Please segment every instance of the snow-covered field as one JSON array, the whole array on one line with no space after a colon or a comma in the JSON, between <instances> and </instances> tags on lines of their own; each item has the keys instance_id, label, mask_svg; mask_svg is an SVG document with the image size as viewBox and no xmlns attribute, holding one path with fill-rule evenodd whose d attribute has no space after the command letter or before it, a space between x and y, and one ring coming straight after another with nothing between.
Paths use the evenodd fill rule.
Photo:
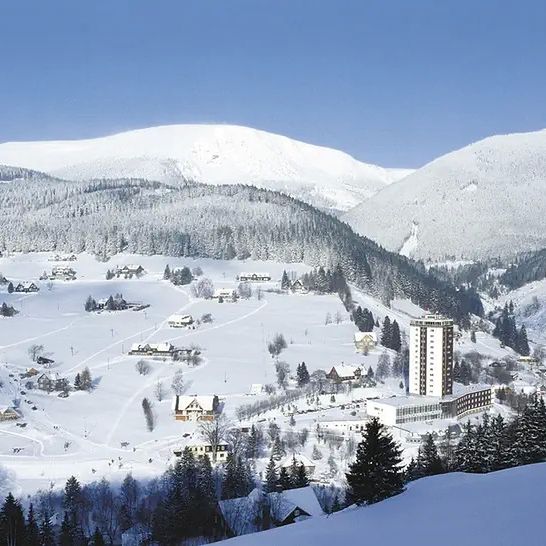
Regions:
<instances>
[{"instance_id":1,"label":"snow-covered field","mask_svg":"<svg viewBox=\"0 0 546 546\"><path fill-rule=\"evenodd\" d=\"M187 394L217 394L223 403L225 415L234 420L237 407L260 399L249 394L252 384L276 384L275 367L266 346L276 333L283 333L289 345L280 358L290 364L292 375L300 362L305 361L310 372L342 363L375 368L382 348L378 347L366 355L356 354L353 343L354 326L337 296L277 293L283 269L298 275L308 270L305 265L184 259L155 256L117 255L105 264L86 254L70 264L78 273L75 281L38 282L39 277L55 265L45 254L21 254L0 258L0 272L14 283L34 280L42 290L33 294L7 293L5 285L0 288L0 300L12 305L20 312L13 318L0 318L0 404L18 404L23 416L18 422L0 422L0 463L14 472L20 492L51 485L60 486L72 473L84 480L105 476L115 480L130 471L139 476L156 475L164 470L172 455L172 448L185 442L184 435L195 432L197 425L174 420L171 409L171 380L176 371L182 368ZM313 445L317 443L316 428L318 421L365 417L365 398L405 394L396 378L373 389L358 389L320 397L319 402L297 401L296 425L292 430L308 429L311 435L304 452L310 457ZM274 281L262 284L260 297L255 287L252 298L232 303L192 298L189 286L177 287L162 279L166 263L172 268L200 266L216 288L237 287L236 275L243 271L269 271ZM203 361L194 368L187 364L149 360L151 372L141 376L134 367L139 357L126 355L132 343L169 341L179 347L200 346ZM33 366L43 371L58 373L73 383L76 374L88 366L96 386L92 392L72 392L67 399L35 389L27 390L20 374ZM407 300L394 300L389 308L370 296L353 289L354 299L381 321L386 315L398 321L403 332L408 330L410 320L424 311ZM120 292L127 301L151 305L142 311L86 313L83 305L90 294L97 300ZM507 355L510 349L501 349L498 341L478 331L475 345L464 335L455 348L462 353L475 350L496 360ZM196 319L210 312L214 322L203 323L194 329L172 329L166 319L173 313L189 313ZM130 263L142 264L147 273L139 279L105 279L106 270ZM27 351L32 344L44 345L45 355L56 361L48 370L33 363ZM144 396L153 401L157 427L151 432L147 431L141 404ZM289 430L289 416L274 410L259 420L275 420L283 431ZM330 447L319 444L324 459L317 464L317 476L326 471ZM347 467L350 455L342 450L334 454L340 471ZM155 392L160 381L166 396L160 401L156 399ZM407 446L407 457L413 455L416 445ZM335 320L326 325L327 314Z\"/></svg>"},{"instance_id":2,"label":"snow-covered field","mask_svg":"<svg viewBox=\"0 0 546 546\"><path fill-rule=\"evenodd\" d=\"M377 504L361 508L352 507L327 517L320 517L253 535L242 536L228 541L229 545L296 546L311 544L318 546L329 546L333 544L363 544L436 546L440 544L444 546L501 546L540 545L545 543L546 523L542 513L546 498L546 492L541 485L546 479L546 464L537 464L481 475L452 473L423 479L410 483L406 492Z\"/></svg>"},{"instance_id":3,"label":"snow-covered field","mask_svg":"<svg viewBox=\"0 0 546 546\"><path fill-rule=\"evenodd\" d=\"M171 455L172 446L179 443L184 433L194 431L195 425L175 421L171 412L170 380L178 368L183 369L188 394L217 394L223 399L226 413L230 415L237 406L255 400L248 394L253 383L275 383L275 370L266 345L276 332L284 333L289 345L281 357L290 363L293 372L298 363L305 361L309 369L329 368L336 363L360 363L365 357L355 355L352 339L354 328L338 298L333 296L287 295L266 292L268 287L278 287L277 281L263 286L263 296L230 303L192 299L188 286L176 287L161 278L165 267L200 266L216 287L236 287L235 275L244 270L269 271L275 279L281 279L283 264L178 259L161 257L117 256L106 264L84 254L70 264L77 272L77 281L54 281L50 290L46 282L37 282L39 276L54 265L45 253L0 258L0 271L12 281L35 280L42 289L35 294L0 293L0 299L21 311L16 317L0 319L0 357L3 386L1 403L19 402L26 428L17 427L16 422L0 424L0 463L14 470L21 485L27 489L57 483L73 473L85 479L104 474L113 478L130 470L137 475L163 471ZM27 352L31 344L42 344L55 363L48 371L58 373L73 382L75 375L87 365L97 386L91 393L73 392L67 399L36 390L20 394L25 382L18 375L34 365ZM192 369L186 364L151 361L151 374L140 376L134 367L138 357L126 355L131 344L140 341L170 341L179 346L200 345L204 361ZM85 313L84 303L89 294L97 299L121 292L126 300L151 304L145 311ZM214 321L194 329L170 329L165 320L174 312L190 313L196 318L211 312ZM105 270L128 263L140 263L148 273L140 279L105 280ZM153 433L146 430L141 404L143 396L153 400L158 423ZM167 394L162 402L154 400L154 390L160 380ZM343 315L342 323L325 325L325 315L338 313ZM303 272L306 266L290 265L289 270ZM367 360L374 363L378 356L368 355ZM129 442L123 449L120 442Z\"/></svg>"}]
</instances>

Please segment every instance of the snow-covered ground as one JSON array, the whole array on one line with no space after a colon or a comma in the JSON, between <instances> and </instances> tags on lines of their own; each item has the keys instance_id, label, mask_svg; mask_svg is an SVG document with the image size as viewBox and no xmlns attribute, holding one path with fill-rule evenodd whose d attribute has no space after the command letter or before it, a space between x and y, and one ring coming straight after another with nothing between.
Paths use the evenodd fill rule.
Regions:
<instances>
[{"instance_id":1,"label":"snow-covered ground","mask_svg":"<svg viewBox=\"0 0 546 546\"><path fill-rule=\"evenodd\" d=\"M407 491L398 496L368 507L357 508L353 507L327 517L320 517L253 535L248 535L229 540L227 544L241 546L260 544L260 546L300 546L308 543L317 546L330 546L334 544L363 544L436 546L440 544L446 546L511 546L544 544L546 533L546 522L542 513L546 498L546 492L541 485L546 479L546 464L536 464L482 475L462 474L457 473L425 478L409 484Z\"/></svg>"},{"instance_id":2,"label":"snow-covered ground","mask_svg":"<svg viewBox=\"0 0 546 546\"><path fill-rule=\"evenodd\" d=\"M514 256L518 252L540 249L546 247L545 226L544 173L546 169L546 129L535 132L493 136L442 156L429 163L403 179L386 187L344 215L344 219L358 232L376 241L389 249L416 258L436 261L446 259L477 259Z\"/></svg>"},{"instance_id":3,"label":"snow-covered ground","mask_svg":"<svg viewBox=\"0 0 546 546\"><path fill-rule=\"evenodd\" d=\"M20 491L51 485L60 486L72 473L84 480L105 476L115 480L130 470L139 476L156 475L164 470L171 457L173 448L184 442L184 434L195 433L195 424L175 421L171 411L171 380L178 368L183 370L187 394L216 394L222 399L225 414L234 420L237 407L260 399L249 394L252 384L275 384L275 367L266 346L276 332L284 335L289 345L280 358L290 364L292 375L300 362L305 361L310 372L343 363L375 368L383 348L378 347L366 355L356 354L353 343L354 325L336 295L284 294L277 291L283 269L297 276L310 269L303 265L265 262L198 260L152 256L117 255L105 264L86 254L69 263L77 272L77 281L39 282L39 277L54 266L49 254L16 254L0 258L0 272L14 283L33 280L42 288L35 294L7 293L5 285L0 287L0 301L13 305L20 313L11 318L0 318L0 404L18 403L24 418L16 422L0 422L0 462L15 472ZM316 431L318 422L365 417L366 398L403 395L399 379L390 379L373 389L354 389L308 401L303 397L294 403L296 425L291 428L289 412L272 411L255 418L265 428L269 421L275 421L283 431L308 429L310 437L303 451L309 458L316 443L323 455L316 472L318 479L328 474L327 460L333 448L319 442ZM243 271L270 272L273 281L261 285L261 298L255 288L252 299L226 303L192 298L189 286L177 287L162 279L166 263L172 268L200 266L216 288L237 286L236 275ZM90 393L73 391L67 399L26 387L19 375L35 364L27 352L32 344L44 345L45 354L56 361L48 371L56 372L70 381L88 366L97 387ZM152 371L143 377L134 369L138 357L126 355L132 343L169 341L178 346L198 345L202 351L202 363L195 368L181 363L150 361ZM381 321L386 315L398 321L403 332L408 330L410 320L424 311L407 300L394 300L389 308L372 297L353 288L354 299ZM121 292L126 300L151 305L142 311L86 313L83 304L90 294L97 300ZM455 345L461 353L477 351L496 360L510 353L495 339L478 331L476 344L470 342L466 333ZM170 329L166 319L173 313L189 313L196 319L210 312L214 322L191 329ZM106 270L130 263L142 264L147 273L139 279L105 279ZM146 429L141 403L144 396L153 401L157 424L152 433ZM351 458L344 446L334 454L341 475ZM154 397L158 382L162 383L165 396L161 402ZM405 445L407 458L414 454L415 445ZM256 465L259 472L266 463L266 458ZM327 314L333 319L326 325Z\"/></svg>"}]
</instances>

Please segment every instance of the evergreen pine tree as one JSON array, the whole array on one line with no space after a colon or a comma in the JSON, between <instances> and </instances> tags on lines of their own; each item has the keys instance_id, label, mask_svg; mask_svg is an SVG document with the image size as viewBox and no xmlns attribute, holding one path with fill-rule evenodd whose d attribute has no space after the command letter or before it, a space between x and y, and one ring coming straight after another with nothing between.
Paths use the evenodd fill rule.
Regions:
<instances>
[{"instance_id":1,"label":"evergreen pine tree","mask_svg":"<svg viewBox=\"0 0 546 546\"><path fill-rule=\"evenodd\" d=\"M290 287L290 281L287 273L286 270L284 270L282 275L281 284L281 289L284 290L288 290Z\"/></svg>"},{"instance_id":2,"label":"evergreen pine tree","mask_svg":"<svg viewBox=\"0 0 546 546\"><path fill-rule=\"evenodd\" d=\"M391 322L389 316L386 316L384 320L381 332L381 345L390 349L392 337Z\"/></svg>"},{"instance_id":3,"label":"evergreen pine tree","mask_svg":"<svg viewBox=\"0 0 546 546\"><path fill-rule=\"evenodd\" d=\"M267 466L266 470L264 488L267 493L275 492L277 490L279 478L277 474L276 465L273 457L271 457Z\"/></svg>"},{"instance_id":4,"label":"evergreen pine tree","mask_svg":"<svg viewBox=\"0 0 546 546\"><path fill-rule=\"evenodd\" d=\"M438 453L436 445L431 434L427 434L425 439L421 448L421 467L424 476L430 476L440 474L444 472L444 467L441 459Z\"/></svg>"},{"instance_id":5,"label":"evergreen pine tree","mask_svg":"<svg viewBox=\"0 0 546 546\"><path fill-rule=\"evenodd\" d=\"M398 352L401 348L401 338L399 326L396 320L394 320L391 326L391 333L390 348Z\"/></svg>"},{"instance_id":6,"label":"evergreen pine tree","mask_svg":"<svg viewBox=\"0 0 546 546\"><path fill-rule=\"evenodd\" d=\"M164 270L163 279L166 280L170 280L171 278L171 271L169 265L167 264Z\"/></svg>"},{"instance_id":7,"label":"evergreen pine tree","mask_svg":"<svg viewBox=\"0 0 546 546\"><path fill-rule=\"evenodd\" d=\"M349 493L352 500L358 504L371 504L400 493L403 489L403 473L400 467L401 460L401 452L399 447L385 430L384 425L376 418L372 418L366 425L362 440L358 446L356 460L350 466L350 470L347 474L347 479L350 489Z\"/></svg>"},{"instance_id":8,"label":"evergreen pine tree","mask_svg":"<svg viewBox=\"0 0 546 546\"><path fill-rule=\"evenodd\" d=\"M291 488L291 483L290 476L286 467L281 467L279 474L278 483L278 489L281 491L287 490Z\"/></svg>"},{"instance_id":9,"label":"evergreen pine tree","mask_svg":"<svg viewBox=\"0 0 546 546\"><path fill-rule=\"evenodd\" d=\"M6 498L0 511L0 543L9 546L24 546L26 538L25 533L26 530L24 514L20 502L15 499L10 492Z\"/></svg>"},{"instance_id":10,"label":"evergreen pine tree","mask_svg":"<svg viewBox=\"0 0 546 546\"><path fill-rule=\"evenodd\" d=\"M27 546L40 546L40 530L36 518L32 501L29 506L27 517L26 526L26 537L25 544Z\"/></svg>"},{"instance_id":11,"label":"evergreen pine tree","mask_svg":"<svg viewBox=\"0 0 546 546\"><path fill-rule=\"evenodd\" d=\"M91 542L92 546L105 546L105 542L102 534L98 527L96 527L92 537L92 541Z\"/></svg>"},{"instance_id":12,"label":"evergreen pine tree","mask_svg":"<svg viewBox=\"0 0 546 546\"><path fill-rule=\"evenodd\" d=\"M46 509L42 515L40 530L40 546L55 546L55 535L51 521L51 515Z\"/></svg>"}]
</instances>

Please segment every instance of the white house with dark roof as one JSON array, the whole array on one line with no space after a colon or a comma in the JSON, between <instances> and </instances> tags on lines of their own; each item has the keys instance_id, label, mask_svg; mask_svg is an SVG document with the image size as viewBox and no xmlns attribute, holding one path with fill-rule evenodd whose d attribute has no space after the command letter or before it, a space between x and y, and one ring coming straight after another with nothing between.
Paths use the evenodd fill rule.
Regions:
<instances>
[{"instance_id":1,"label":"white house with dark roof","mask_svg":"<svg viewBox=\"0 0 546 546\"><path fill-rule=\"evenodd\" d=\"M218 410L219 402L217 395L206 395L202 396L194 395L177 395L173 398L172 409L176 420L187 421L212 421L216 416Z\"/></svg>"}]
</instances>

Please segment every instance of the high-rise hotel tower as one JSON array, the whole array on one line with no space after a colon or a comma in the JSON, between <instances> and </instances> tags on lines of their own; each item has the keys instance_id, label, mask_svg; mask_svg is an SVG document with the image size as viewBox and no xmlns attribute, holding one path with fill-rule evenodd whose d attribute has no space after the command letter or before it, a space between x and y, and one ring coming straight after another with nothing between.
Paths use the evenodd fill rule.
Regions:
<instances>
[{"instance_id":1,"label":"high-rise hotel tower","mask_svg":"<svg viewBox=\"0 0 546 546\"><path fill-rule=\"evenodd\" d=\"M409 390L410 394L440 397L452 394L453 382L453 321L438 315L427 315L419 319L412 320L410 324L409 371Z\"/></svg>"}]
</instances>

